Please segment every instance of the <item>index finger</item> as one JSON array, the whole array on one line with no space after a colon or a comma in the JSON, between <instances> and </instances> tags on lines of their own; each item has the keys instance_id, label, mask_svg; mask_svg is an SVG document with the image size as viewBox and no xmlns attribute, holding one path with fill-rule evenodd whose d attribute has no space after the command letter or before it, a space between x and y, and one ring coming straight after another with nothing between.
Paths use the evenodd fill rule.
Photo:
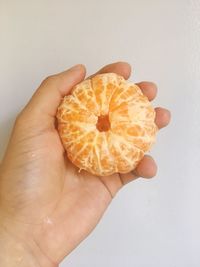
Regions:
<instances>
[{"instance_id":1,"label":"index finger","mask_svg":"<svg viewBox=\"0 0 200 267\"><path fill-rule=\"evenodd\" d=\"M131 67L129 63L125 62L117 62L105 66L98 71L92 75L87 78L91 78L95 76L96 75L106 73L115 73L119 75L124 77L124 79L128 79L130 77L131 71Z\"/></svg>"}]
</instances>

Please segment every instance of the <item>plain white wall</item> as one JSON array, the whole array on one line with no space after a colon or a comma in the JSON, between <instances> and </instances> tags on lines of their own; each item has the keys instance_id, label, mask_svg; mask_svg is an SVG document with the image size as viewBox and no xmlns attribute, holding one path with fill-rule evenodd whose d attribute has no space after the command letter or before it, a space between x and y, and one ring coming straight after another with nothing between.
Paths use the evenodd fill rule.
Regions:
<instances>
[{"instance_id":1,"label":"plain white wall","mask_svg":"<svg viewBox=\"0 0 200 267\"><path fill-rule=\"evenodd\" d=\"M157 82L160 90L155 105L161 105L171 109L173 117L171 125L166 129L160 132L155 146L151 153L158 163L159 169L156 179L150 180L139 179L126 187L116 196L96 230L60 265L64 267L84 267L88 266L99 267L104 266L127 267L131 266L140 267L200 267L200 154L200 1L178 0L103 0L99 1L83 0L37 0L33 1L21 0L0 0L0 157L2 157L16 113L23 107L43 78L48 75L61 71L77 63L84 63L87 67L89 75L103 65L114 61L125 60L132 64L134 69L131 81L150 80Z\"/></svg>"}]
</instances>

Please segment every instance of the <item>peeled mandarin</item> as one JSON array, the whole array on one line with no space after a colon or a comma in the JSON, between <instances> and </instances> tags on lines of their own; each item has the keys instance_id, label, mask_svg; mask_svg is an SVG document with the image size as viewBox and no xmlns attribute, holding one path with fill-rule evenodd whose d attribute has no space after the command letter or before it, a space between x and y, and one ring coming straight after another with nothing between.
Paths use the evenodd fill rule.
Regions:
<instances>
[{"instance_id":1,"label":"peeled mandarin","mask_svg":"<svg viewBox=\"0 0 200 267\"><path fill-rule=\"evenodd\" d=\"M142 92L138 86L125 80L124 78L114 73L106 73L97 75L80 83L73 88L70 95L65 96L57 110L58 131L70 161L80 169L83 169L95 175L102 176L107 176L116 173L126 173L133 170L144 156L145 152L149 151L155 140L157 129L155 122L155 111L148 99Z\"/></svg>"}]
</instances>

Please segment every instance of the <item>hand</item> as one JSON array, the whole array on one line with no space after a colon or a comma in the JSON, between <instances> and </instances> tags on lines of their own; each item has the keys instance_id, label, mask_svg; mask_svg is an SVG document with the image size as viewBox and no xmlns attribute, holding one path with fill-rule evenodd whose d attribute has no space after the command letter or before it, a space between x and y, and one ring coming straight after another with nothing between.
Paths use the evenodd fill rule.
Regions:
<instances>
[{"instance_id":1,"label":"hand","mask_svg":"<svg viewBox=\"0 0 200 267\"><path fill-rule=\"evenodd\" d=\"M51 76L44 80L27 105L17 117L10 141L0 169L0 205L1 229L9 235L14 242L22 244L23 248L37 260L39 266L57 266L95 227L118 190L125 184L141 176L148 178L153 177L156 173L156 164L150 156L145 156L133 173L125 174L114 174L108 178L94 176L84 171L78 172L77 168L67 160L65 152L56 129L56 122L55 117L57 109L62 97L68 93L74 85L82 81L85 76L85 69L83 65L78 65L62 73ZM129 64L120 62L103 67L98 73L113 72L118 73L128 80L131 70ZM169 124L170 112L162 108L156 108L156 123L159 129ZM157 89L155 84L148 82L140 82L139 86L146 96L151 100L155 98ZM25 266L19 264L15 266Z\"/></svg>"}]
</instances>

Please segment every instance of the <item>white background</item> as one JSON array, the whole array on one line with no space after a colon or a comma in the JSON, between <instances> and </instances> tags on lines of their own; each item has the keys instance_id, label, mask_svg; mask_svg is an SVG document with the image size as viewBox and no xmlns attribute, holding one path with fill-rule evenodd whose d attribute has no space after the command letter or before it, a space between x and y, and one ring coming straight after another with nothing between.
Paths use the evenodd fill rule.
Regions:
<instances>
[{"instance_id":1,"label":"white background","mask_svg":"<svg viewBox=\"0 0 200 267\"><path fill-rule=\"evenodd\" d=\"M170 126L160 132L152 153L160 167L155 180L144 180L140 179L127 186L117 195L100 223L95 230L60 266L65 267L112 267L200 267L200 117L200 1L178 0L103 0L99 1L85 0L46 1L42 0L29 1L25 0L0 0L0 157L2 157L14 119L17 113L28 100L43 78L48 75L59 72L77 63L86 64L89 74L95 71L101 66L114 61L123 60L128 61L134 68L131 80L135 81L146 80L156 81L160 90L154 106L161 105L171 109L173 118Z\"/></svg>"}]
</instances>

